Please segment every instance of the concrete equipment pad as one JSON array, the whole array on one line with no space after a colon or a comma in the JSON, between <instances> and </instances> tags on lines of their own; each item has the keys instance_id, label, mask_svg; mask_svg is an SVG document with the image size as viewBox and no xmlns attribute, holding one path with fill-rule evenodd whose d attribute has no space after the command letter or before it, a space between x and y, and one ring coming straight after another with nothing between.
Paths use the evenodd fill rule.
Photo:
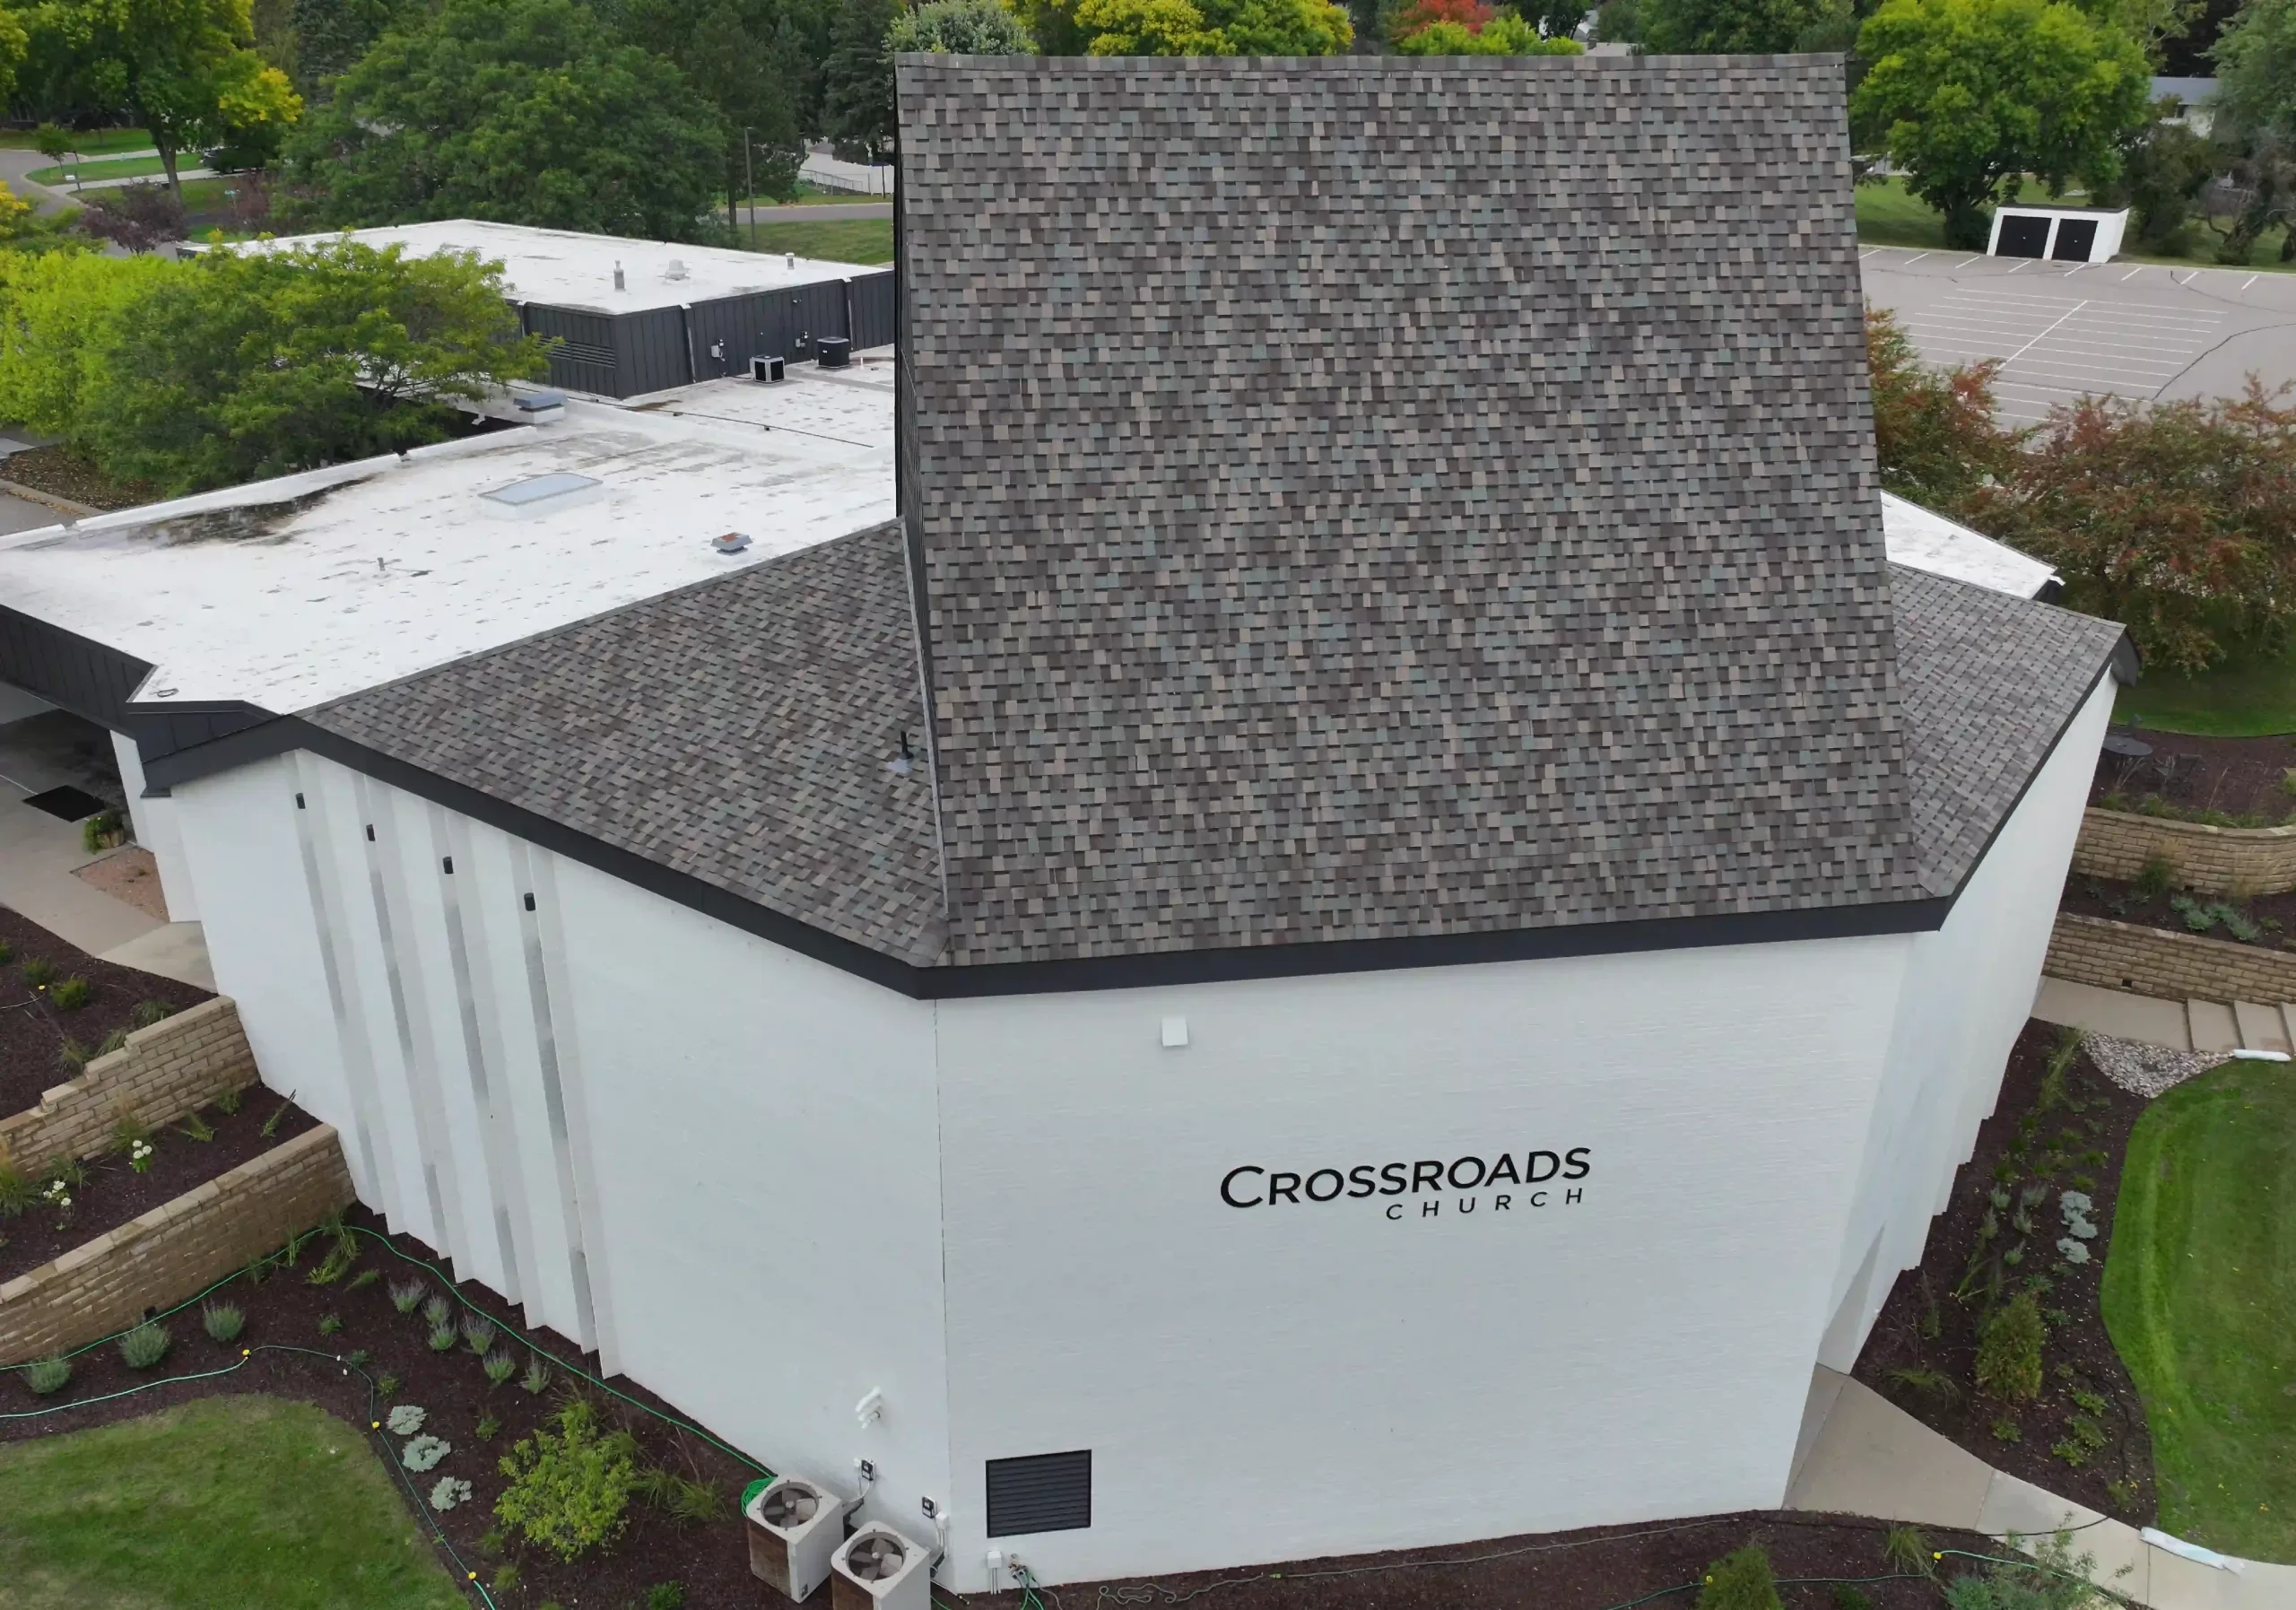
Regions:
<instances>
[{"instance_id":1,"label":"concrete equipment pad","mask_svg":"<svg viewBox=\"0 0 2296 1610\"><path fill-rule=\"evenodd\" d=\"M2126 993L2044 976L2032 1009L2032 1015L2049 1023L2074 1026L2092 1032L2183 1050L2192 1049L2184 1004Z\"/></svg>"}]
</instances>

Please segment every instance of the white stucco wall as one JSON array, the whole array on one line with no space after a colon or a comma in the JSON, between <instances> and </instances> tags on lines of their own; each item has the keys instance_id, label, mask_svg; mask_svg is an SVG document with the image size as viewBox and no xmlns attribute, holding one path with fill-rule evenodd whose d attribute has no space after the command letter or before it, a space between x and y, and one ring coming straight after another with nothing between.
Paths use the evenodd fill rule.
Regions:
<instances>
[{"instance_id":1,"label":"white stucco wall","mask_svg":"<svg viewBox=\"0 0 2296 1610\"><path fill-rule=\"evenodd\" d=\"M1784 1490L1839 1240L1910 940L1880 937L1149 990L944 1003L939 1013L956 1545L947 1581L961 1591L985 1587L984 1460L1088 1448L1094 1451L1092 1527L1000 1541L1051 1581L1380 1548L1774 1504ZM1295 1171L1587 1147L1583 1200L1518 1190L1504 1214L1489 1189L1232 1208L1220 1199L1222 1174L1241 1163ZM1187 1049L1160 1046L1164 1016L1187 1018Z\"/></svg>"},{"instance_id":2,"label":"white stucco wall","mask_svg":"<svg viewBox=\"0 0 2296 1610\"><path fill-rule=\"evenodd\" d=\"M1853 1364L1898 1273L1919 1262L1931 1219L1945 1204L1955 1171L1973 1149L1978 1130L1996 1105L2008 1052L2029 1016L2117 684L2109 675L2102 677L1968 881L1943 928L1917 937L1883 1083L1866 1136L1858 1196L1837 1256L1831 1322L1821 1347L1821 1362L1844 1371Z\"/></svg>"},{"instance_id":3,"label":"white stucco wall","mask_svg":"<svg viewBox=\"0 0 2296 1610\"><path fill-rule=\"evenodd\" d=\"M199 920L195 885L185 853L171 797L146 797L140 753L134 740L114 732L110 738L136 841L152 853L169 918L177 923Z\"/></svg>"}]
</instances>

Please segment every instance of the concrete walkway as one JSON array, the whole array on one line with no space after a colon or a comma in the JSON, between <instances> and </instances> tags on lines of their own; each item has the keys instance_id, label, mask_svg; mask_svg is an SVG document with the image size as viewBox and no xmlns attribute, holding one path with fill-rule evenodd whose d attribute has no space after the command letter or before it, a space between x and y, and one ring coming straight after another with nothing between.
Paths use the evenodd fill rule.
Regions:
<instances>
[{"instance_id":1,"label":"concrete walkway","mask_svg":"<svg viewBox=\"0 0 2296 1610\"><path fill-rule=\"evenodd\" d=\"M2199 1563L2149 1542L2137 1530L1998 1470L1917 1421L1857 1381L1821 1367L1814 1371L1785 1507L1788 1509L1861 1516L2000 1536L2073 1529L2075 1553L2094 1555L2098 1583L2155 1610L2288 1610L2296 1605L2296 1566L2242 1561L2237 1571Z\"/></svg>"},{"instance_id":2,"label":"concrete walkway","mask_svg":"<svg viewBox=\"0 0 2296 1610\"><path fill-rule=\"evenodd\" d=\"M27 790L0 783L0 902L91 955L212 990L215 985L199 924L168 924L101 892L72 874L94 858L83 849L80 827L23 804Z\"/></svg>"},{"instance_id":3,"label":"concrete walkway","mask_svg":"<svg viewBox=\"0 0 2296 1610\"><path fill-rule=\"evenodd\" d=\"M2035 1001L2032 1014L2045 1022L2078 1027L2084 1031L2199 1054L2227 1054L2244 1049L2289 1054L2296 1050L2296 1003L2224 1002L2195 998L2179 1001L2156 998L2044 977Z\"/></svg>"}]
</instances>

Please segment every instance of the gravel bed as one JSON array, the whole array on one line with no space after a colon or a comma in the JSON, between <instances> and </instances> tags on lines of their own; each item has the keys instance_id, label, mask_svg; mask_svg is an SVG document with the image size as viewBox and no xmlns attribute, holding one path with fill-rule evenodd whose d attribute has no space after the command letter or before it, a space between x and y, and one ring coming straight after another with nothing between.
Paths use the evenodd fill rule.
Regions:
<instances>
[{"instance_id":1,"label":"gravel bed","mask_svg":"<svg viewBox=\"0 0 2296 1610\"><path fill-rule=\"evenodd\" d=\"M2156 1097L2176 1085L2227 1060L2221 1054L2191 1052L2091 1032L2083 1036L2083 1047L2096 1069L2119 1088L2146 1099Z\"/></svg>"}]
</instances>

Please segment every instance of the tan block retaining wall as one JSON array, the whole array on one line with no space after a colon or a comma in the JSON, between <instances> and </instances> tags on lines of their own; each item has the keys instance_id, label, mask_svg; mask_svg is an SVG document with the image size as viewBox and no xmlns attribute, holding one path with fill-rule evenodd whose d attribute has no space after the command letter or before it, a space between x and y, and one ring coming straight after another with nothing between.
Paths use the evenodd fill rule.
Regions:
<instances>
[{"instance_id":1,"label":"tan block retaining wall","mask_svg":"<svg viewBox=\"0 0 2296 1610\"><path fill-rule=\"evenodd\" d=\"M2210 894L2243 896L2296 889L2296 826L2254 829L2225 828L2092 808L2085 812L2072 863L2075 874L2121 880L2133 880L2150 856L2162 853L2174 864L2179 883Z\"/></svg>"},{"instance_id":2,"label":"tan block retaining wall","mask_svg":"<svg viewBox=\"0 0 2296 1610\"><path fill-rule=\"evenodd\" d=\"M2296 953L2073 914L2059 913L2043 969L2046 974L2074 982L2175 1000L2249 1001L2266 1005L2296 1001Z\"/></svg>"},{"instance_id":3,"label":"tan block retaining wall","mask_svg":"<svg viewBox=\"0 0 2296 1610\"><path fill-rule=\"evenodd\" d=\"M133 1325L149 1309L165 1309L190 1297L352 1202L354 1191L335 1129L323 1124L0 1286L0 1366L16 1364L94 1341ZM187 1313L170 1324L178 1332L197 1318Z\"/></svg>"},{"instance_id":4,"label":"tan block retaining wall","mask_svg":"<svg viewBox=\"0 0 2296 1610\"><path fill-rule=\"evenodd\" d=\"M39 1107L0 1119L0 1154L28 1172L59 1154L84 1159L107 1150L122 1103L154 1129L179 1118L229 1091L255 1083L257 1065L231 999L218 996L130 1034L121 1050L89 1062L79 1077L46 1091Z\"/></svg>"}]
</instances>

